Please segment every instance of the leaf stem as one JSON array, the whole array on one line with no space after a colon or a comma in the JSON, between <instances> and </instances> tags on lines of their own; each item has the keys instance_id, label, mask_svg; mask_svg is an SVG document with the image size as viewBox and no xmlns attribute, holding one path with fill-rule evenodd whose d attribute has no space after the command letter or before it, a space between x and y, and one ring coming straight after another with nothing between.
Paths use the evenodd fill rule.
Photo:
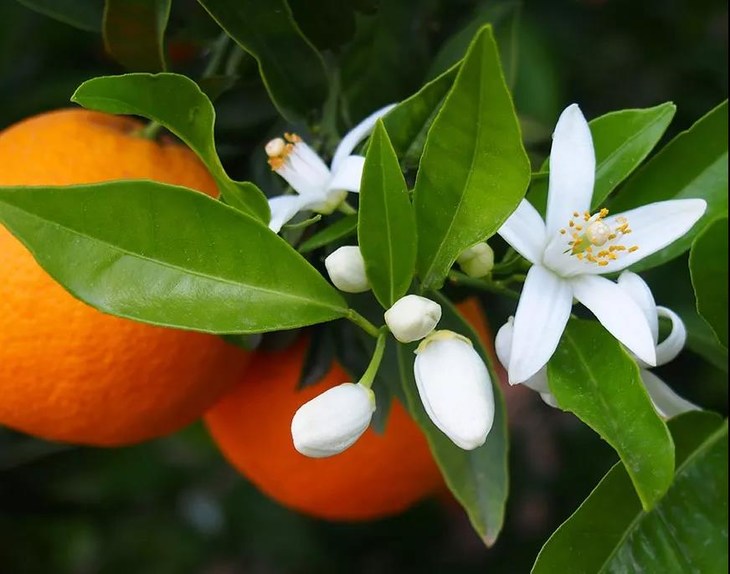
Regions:
<instances>
[{"instance_id":1,"label":"leaf stem","mask_svg":"<svg viewBox=\"0 0 730 574\"><path fill-rule=\"evenodd\" d=\"M375 338L379 338L381 331L377 327L356 311L354 309L350 308L346 317L349 320L353 323L358 326L371 336Z\"/></svg>"},{"instance_id":2,"label":"leaf stem","mask_svg":"<svg viewBox=\"0 0 730 574\"><path fill-rule=\"evenodd\" d=\"M346 215L353 215L357 213L357 210L353 207L345 200L344 199L337 209Z\"/></svg>"},{"instance_id":3,"label":"leaf stem","mask_svg":"<svg viewBox=\"0 0 730 574\"><path fill-rule=\"evenodd\" d=\"M384 328L380 330L373 355L365 372L357 383L367 388L371 388L381 363L384 353L387 332Z\"/></svg>"},{"instance_id":4,"label":"leaf stem","mask_svg":"<svg viewBox=\"0 0 730 574\"><path fill-rule=\"evenodd\" d=\"M452 270L449 274L449 281L454 284L473 288L506 296L515 299L519 299L520 294L507 286L510 281L502 281L494 280L488 277L479 279L470 277L462 273Z\"/></svg>"},{"instance_id":5,"label":"leaf stem","mask_svg":"<svg viewBox=\"0 0 730 574\"><path fill-rule=\"evenodd\" d=\"M160 131L164 126L157 121L151 120L148 124L132 133L135 137L138 137L155 141Z\"/></svg>"}]
</instances>

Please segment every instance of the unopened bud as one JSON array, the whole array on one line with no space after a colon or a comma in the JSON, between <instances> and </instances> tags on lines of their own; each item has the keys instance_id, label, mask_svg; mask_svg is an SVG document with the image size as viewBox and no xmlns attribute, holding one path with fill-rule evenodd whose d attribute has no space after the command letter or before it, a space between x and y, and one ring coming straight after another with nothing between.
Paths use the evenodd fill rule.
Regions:
<instances>
[{"instance_id":1,"label":"unopened bud","mask_svg":"<svg viewBox=\"0 0 730 574\"><path fill-rule=\"evenodd\" d=\"M462 252L457 259L457 262L464 273L471 277L477 278L486 276L491 272L494 266L494 253L491 247L485 242L480 242Z\"/></svg>"},{"instance_id":2,"label":"unopened bud","mask_svg":"<svg viewBox=\"0 0 730 574\"><path fill-rule=\"evenodd\" d=\"M332 283L341 291L349 293L357 293L364 292L370 289L370 285L366 275L364 260L358 246L344 246L337 249L326 258L324 262Z\"/></svg>"},{"instance_id":3,"label":"unopened bud","mask_svg":"<svg viewBox=\"0 0 730 574\"><path fill-rule=\"evenodd\" d=\"M406 295L400 299L389 309L385 312L384 317L386 324L396 339L401 342L407 343L419 340L431 333L441 318L442 310L439 304L429 299L415 295Z\"/></svg>"},{"instance_id":4,"label":"unopened bud","mask_svg":"<svg viewBox=\"0 0 730 574\"><path fill-rule=\"evenodd\" d=\"M486 366L468 339L451 331L441 330L433 333L419 345L414 365L414 373L419 394L425 410L435 425L459 447L466 450L471 450L483 445L493 423L495 406L490 377Z\"/></svg>"},{"instance_id":5,"label":"unopened bud","mask_svg":"<svg viewBox=\"0 0 730 574\"><path fill-rule=\"evenodd\" d=\"M365 431L368 427L375 408L375 397L371 390L359 384L343 383L324 392L300 407L294 415L291 426L292 437L295 449L302 454L310 457L319 458L335 455L350 447Z\"/></svg>"}]
</instances>

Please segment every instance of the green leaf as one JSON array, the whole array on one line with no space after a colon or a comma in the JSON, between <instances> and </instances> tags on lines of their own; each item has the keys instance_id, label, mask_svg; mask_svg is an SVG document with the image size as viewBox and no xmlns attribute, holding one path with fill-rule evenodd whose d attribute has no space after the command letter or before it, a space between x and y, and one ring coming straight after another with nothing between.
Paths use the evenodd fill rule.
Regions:
<instances>
[{"instance_id":1,"label":"green leaf","mask_svg":"<svg viewBox=\"0 0 730 574\"><path fill-rule=\"evenodd\" d=\"M409 290L415 270L416 246L415 219L406 184L396 155L382 121L378 120L371 137L363 171L360 193L358 233L359 246L365 261L366 272L374 294L384 308L389 308Z\"/></svg>"},{"instance_id":2,"label":"green leaf","mask_svg":"<svg viewBox=\"0 0 730 574\"><path fill-rule=\"evenodd\" d=\"M37 12L82 30L90 32L101 32L104 7L104 0L18 0L19 3Z\"/></svg>"},{"instance_id":3,"label":"green leaf","mask_svg":"<svg viewBox=\"0 0 730 574\"><path fill-rule=\"evenodd\" d=\"M443 44L436 55L428 73L428 77L432 78L446 70L461 60L466 52L471 40L484 24L491 24L494 30L494 34L500 49L502 65L507 83L511 88L514 84L517 66L518 40L518 33L522 2L513 0L502 0L502 1L483 3L478 5L475 12L467 24Z\"/></svg>"},{"instance_id":4,"label":"green leaf","mask_svg":"<svg viewBox=\"0 0 730 574\"><path fill-rule=\"evenodd\" d=\"M595 209L602 205L611 192L636 169L656 145L666 130L676 111L676 106L668 102L652 108L623 110L609 113L594 119L589 124L593 139L596 158L596 177L592 200L592 208ZM535 179L528 197L541 213L545 213L548 181L547 174L549 163L546 159L540 171L541 178Z\"/></svg>"},{"instance_id":5,"label":"green leaf","mask_svg":"<svg viewBox=\"0 0 730 574\"><path fill-rule=\"evenodd\" d=\"M674 483L666 495L651 512L644 513L633 491L629 477L621 464L614 466L580 507L551 537L543 547L532 570L532 574L550 574L563 571L578 574L643 572L682 572L715 573L728 572L727 538L728 507L727 503L728 457L727 422L710 413L692 412L668 422L676 444L678 466Z\"/></svg>"},{"instance_id":6,"label":"green leaf","mask_svg":"<svg viewBox=\"0 0 730 574\"><path fill-rule=\"evenodd\" d=\"M725 101L696 122L690 129L678 135L629 180L609 206L613 212L620 212L657 201L685 198L701 198L707 201L707 209L702 219L683 237L656 253L632 266L632 271L644 270L662 264L689 249L694 237L711 221L728 211L728 105Z\"/></svg>"},{"instance_id":7,"label":"green leaf","mask_svg":"<svg viewBox=\"0 0 730 574\"><path fill-rule=\"evenodd\" d=\"M674 447L666 425L657 414L643 386L636 363L613 337L597 322L571 319L556 351L548 365L549 386L561 408L571 411L595 431L615 449L626 467L644 507L648 510L662 497L671 483L674 471Z\"/></svg>"},{"instance_id":8,"label":"green leaf","mask_svg":"<svg viewBox=\"0 0 730 574\"><path fill-rule=\"evenodd\" d=\"M416 167L420 160L427 133L440 107L452 85L461 64L458 63L433 80L424 85L419 91L400 103L382 119L387 130L396 153L407 167Z\"/></svg>"},{"instance_id":9,"label":"green leaf","mask_svg":"<svg viewBox=\"0 0 730 574\"><path fill-rule=\"evenodd\" d=\"M529 162L522 145L518 121L502 73L496 45L491 29L489 25L481 30L472 43L450 92L429 131L415 185L414 200L418 233L418 253L417 268L425 288L439 288L454 261L465 249L491 236L511 213L522 198L529 181Z\"/></svg>"},{"instance_id":10,"label":"green leaf","mask_svg":"<svg viewBox=\"0 0 730 574\"><path fill-rule=\"evenodd\" d=\"M720 343L727 349L728 327L728 218L725 216L708 225L697 237L692 245L689 262L693 287L695 292L698 312L712 328Z\"/></svg>"},{"instance_id":11,"label":"green leaf","mask_svg":"<svg viewBox=\"0 0 730 574\"><path fill-rule=\"evenodd\" d=\"M334 223L316 233L301 243L298 249L300 253L307 253L319 248L330 244L354 234L357 232L358 218L358 214L351 214L343 217Z\"/></svg>"},{"instance_id":12,"label":"green leaf","mask_svg":"<svg viewBox=\"0 0 730 574\"><path fill-rule=\"evenodd\" d=\"M438 328L449 329L466 336L474 343L474 347L489 367L495 399L495 417L493 426L484 445L469 452L458 447L431 422L422 405L413 375L414 345L398 345L398 356L402 383L408 410L425 434L435 459L441 470L448 487L466 511L474 528L489 547L494 544L502 528L508 489L507 451L508 445L506 413L497 375L492 367L489 356L481 344L478 335L445 297L435 292L432 297L442 305L443 315Z\"/></svg>"},{"instance_id":13,"label":"green leaf","mask_svg":"<svg viewBox=\"0 0 730 574\"><path fill-rule=\"evenodd\" d=\"M261 77L274 104L284 118L292 122L306 119L312 112L320 109L327 96L327 78L323 61L320 54L302 33L293 18L286 0L272 0L265 2L254 0L198 0L233 40L257 60Z\"/></svg>"},{"instance_id":14,"label":"green leaf","mask_svg":"<svg viewBox=\"0 0 730 574\"><path fill-rule=\"evenodd\" d=\"M320 50L328 49L335 50L350 40L354 34L356 29L355 12L351 2L339 0L319 0L315 7L310 0L287 0L296 21L302 31L315 45Z\"/></svg>"},{"instance_id":15,"label":"green leaf","mask_svg":"<svg viewBox=\"0 0 730 574\"><path fill-rule=\"evenodd\" d=\"M265 222L269 221L270 214L268 204L264 195L254 184L247 182L235 182L227 176L216 151L214 139L215 111L209 99L192 80L184 76L170 73L151 74L136 73L117 76L110 76L94 78L83 83L72 96L71 100L87 108L114 114L136 114L155 121L167 128L182 140L200 157L215 179L223 197L230 205Z\"/></svg>"},{"instance_id":16,"label":"green leaf","mask_svg":"<svg viewBox=\"0 0 730 574\"><path fill-rule=\"evenodd\" d=\"M166 70L164 36L170 12L171 0L106 0L103 21L103 35L106 51L118 62L130 70L137 71L157 72Z\"/></svg>"},{"instance_id":17,"label":"green leaf","mask_svg":"<svg viewBox=\"0 0 730 574\"><path fill-rule=\"evenodd\" d=\"M180 187L147 181L126 180L75 187L0 187L0 220L28 247L43 268L76 297L105 312L158 325L216 333L248 333L286 329L327 321L346 315L348 307L337 291L302 257L261 222L203 194Z\"/></svg>"}]
</instances>

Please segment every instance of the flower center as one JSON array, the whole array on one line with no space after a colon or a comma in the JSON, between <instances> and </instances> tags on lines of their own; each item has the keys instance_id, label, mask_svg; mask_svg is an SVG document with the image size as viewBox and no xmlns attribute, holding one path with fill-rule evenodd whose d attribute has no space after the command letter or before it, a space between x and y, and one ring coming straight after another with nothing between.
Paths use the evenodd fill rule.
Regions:
<instances>
[{"instance_id":1,"label":"flower center","mask_svg":"<svg viewBox=\"0 0 730 574\"><path fill-rule=\"evenodd\" d=\"M592 216L589 212L579 213L575 211L566 228L559 229L562 235L570 235L569 247L565 252L580 260L606 267L610 262L617 259L622 252L630 253L635 252L639 247L635 245L629 247L618 242L623 237L631 233L628 220L623 217L617 218L609 224L605 219L609 212L605 207Z\"/></svg>"},{"instance_id":2,"label":"flower center","mask_svg":"<svg viewBox=\"0 0 730 574\"><path fill-rule=\"evenodd\" d=\"M291 133L285 133L283 138L278 137L271 140L265 145L265 151L268 157L268 163L274 172L282 167L285 161L294 149L294 146L302 140L297 134Z\"/></svg>"}]
</instances>

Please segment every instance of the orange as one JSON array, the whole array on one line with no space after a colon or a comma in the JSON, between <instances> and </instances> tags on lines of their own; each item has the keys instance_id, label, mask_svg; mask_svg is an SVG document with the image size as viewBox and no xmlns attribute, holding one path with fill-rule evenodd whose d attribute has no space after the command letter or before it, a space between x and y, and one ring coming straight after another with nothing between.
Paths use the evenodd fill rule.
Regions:
<instances>
[{"instance_id":1,"label":"orange","mask_svg":"<svg viewBox=\"0 0 730 574\"><path fill-rule=\"evenodd\" d=\"M26 249L4 227L0 227L0 420L1 424L47 439L91 445L117 445L133 443L175 431L199 417L244 372L249 355L211 335L156 327L104 314L73 298L41 269ZM194 188L213 196L217 195L216 185L194 153L173 142L161 143L137 137L132 133L143 125L133 119L71 108L39 115L21 122L0 133L0 185L60 185L88 183L127 178L145 178Z\"/></svg>"},{"instance_id":2,"label":"orange","mask_svg":"<svg viewBox=\"0 0 730 574\"><path fill-rule=\"evenodd\" d=\"M443 481L423 434L398 401L393 401L384 433L379 435L371 428L350 448L335 456L321 459L306 458L294 449L290 432L291 418L301 405L328 389L351 379L336 362L317 384L298 390L297 386L308 343L303 337L292 348L277 352L258 352L240 383L205 415L204 419L213 438L231 464L263 492L285 506L313 516L332 520L355 521L374 519L399 513L425 497L443 490ZM477 300L468 300L458 306L486 341L490 334Z\"/></svg>"}]
</instances>

